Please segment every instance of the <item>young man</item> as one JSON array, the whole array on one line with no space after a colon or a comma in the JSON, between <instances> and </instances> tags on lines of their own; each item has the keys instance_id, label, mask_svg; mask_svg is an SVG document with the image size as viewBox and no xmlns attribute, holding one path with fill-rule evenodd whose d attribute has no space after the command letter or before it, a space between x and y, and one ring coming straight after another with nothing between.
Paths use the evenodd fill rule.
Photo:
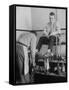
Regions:
<instances>
[{"instance_id":1,"label":"young man","mask_svg":"<svg viewBox=\"0 0 69 90\"><path fill-rule=\"evenodd\" d=\"M56 35L60 33L61 31L60 32L60 27L57 21L56 20L56 16L54 12L51 12L49 15L49 21L45 27L44 29L44 33L43 31L44 35L41 37L40 37L37 47L38 51L40 51L41 46L44 44L48 44L48 52L51 53L52 51L53 45L56 40Z\"/></svg>"},{"instance_id":2,"label":"young man","mask_svg":"<svg viewBox=\"0 0 69 90\"><path fill-rule=\"evenodd\" d=\"M45 45L48 44L48 49L46 57L47 56L49 55L50 57L50 55L53 56L53 49L54 41L55 43L58 38L56 40L56 35L61 33L59 24L57 23L55 13L51 12L49 15L49 21L45 27L43 33L44 33L42 37L41 36L37 45L37 48L39 52L40 50L42 45L45 44ZM47 72L48 72L50 68L49 66L49 62L48 58L45 62L45 66L44 64L46 71Z\"/></svg>"},{"instance_id":3,"label":"young man","mask_svg":"<svg viewBox=\"0 0 69 90\"><path fill-rule=\"evenodd\" d=\"M23 52L24 60L24 75L26 82L27 80L29 84L29 63L28 50L30 48L31 57L31 61L33 65L34 68L36 64L35 63L35 59L36 45L36 35L35 34L30 32L26 32L26 33L21 34L18 39L17 42L22 45ZM22 62L19 61L20 66L20 70L22 81L23 83L24 80L22 74L23 70L23 66ZM21 64L20 65L20 63L21 63Z\"/></svg>"}]
</instances>

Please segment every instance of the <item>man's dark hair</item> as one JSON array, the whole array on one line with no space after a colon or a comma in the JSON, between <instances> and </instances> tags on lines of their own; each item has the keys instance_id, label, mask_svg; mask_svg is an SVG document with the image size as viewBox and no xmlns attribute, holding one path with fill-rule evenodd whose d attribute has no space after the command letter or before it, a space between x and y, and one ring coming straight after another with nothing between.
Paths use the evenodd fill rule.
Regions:
<instances>
[{"instance_id":1,"label":"man's dark hair","mask_svg":"<svg viewBox=\"0 0 69 90\"><path fill-rule=\"evenodd\" d=\"M56 14L54 12L50 12L50 14L48 15L54 16Z\"/></svg>"}]
</instances>

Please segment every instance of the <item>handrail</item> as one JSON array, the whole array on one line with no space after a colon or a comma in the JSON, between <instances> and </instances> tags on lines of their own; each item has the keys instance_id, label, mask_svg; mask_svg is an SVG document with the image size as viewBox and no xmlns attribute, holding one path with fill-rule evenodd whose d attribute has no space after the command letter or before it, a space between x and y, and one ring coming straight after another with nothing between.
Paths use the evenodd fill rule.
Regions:
<instances>
[{"instance_id":1,"label":"handrail","mask_svg":"<svg viewBox=\"0 0 69 90\"><path fill-rule=\"evenodd\" d=\"M32 32L36 32L45 31L43 30L29 30L25 29L27 30L21 29L16 29L16 31L23 31ZM66 30L66 28L61 28L61 30Z\"/></svg>"}]
</instances>

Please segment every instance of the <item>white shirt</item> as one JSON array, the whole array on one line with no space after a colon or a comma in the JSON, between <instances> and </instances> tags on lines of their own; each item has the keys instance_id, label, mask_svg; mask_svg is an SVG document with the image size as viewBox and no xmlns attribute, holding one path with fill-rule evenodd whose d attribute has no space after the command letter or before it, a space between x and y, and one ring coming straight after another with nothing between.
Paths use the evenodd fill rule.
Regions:
<instances>
[{"instance_id":1,"label":"white shirt","mask_svg":"<svg viewBox=\"0 0 69 90\"><path fill-rule=\"evenodd\" d=\"M53 34L51 35L58 33L62 32L60 30L60 25L56 22L53 23L53 24L50 22L48 22L44 29L44 33L48 35L49 35Z\"/></svg>"}]
</instances>

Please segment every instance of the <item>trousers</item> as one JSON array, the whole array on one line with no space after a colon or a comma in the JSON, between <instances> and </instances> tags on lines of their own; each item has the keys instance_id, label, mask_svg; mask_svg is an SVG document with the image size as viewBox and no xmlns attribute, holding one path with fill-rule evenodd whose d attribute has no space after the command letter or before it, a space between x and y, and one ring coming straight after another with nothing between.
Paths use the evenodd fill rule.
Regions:
<instances>
[{"instance_id":1,"label":"trousers","mask_svg":"<svg viewBox=\"0 0 69 90\"><path fill-rule=\"evenodd\" d=\"M44 45L48 45L48 48L51 49L52 49L54 44L56 41L56 37L54 36L50 36L49 38L45 36L41 36L43 37L40 37L39 42L38 40L37 48L39 52L43 44Z\"/></svg>"}]
</instances>

